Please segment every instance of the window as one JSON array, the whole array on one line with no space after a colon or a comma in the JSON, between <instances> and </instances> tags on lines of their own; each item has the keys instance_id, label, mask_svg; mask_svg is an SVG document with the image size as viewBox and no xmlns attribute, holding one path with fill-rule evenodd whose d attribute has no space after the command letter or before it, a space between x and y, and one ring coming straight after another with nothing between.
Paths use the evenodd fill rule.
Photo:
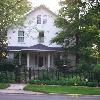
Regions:
<instances>
[{"instance_id":1,"label":"window","mask_svg":"<svg viewBox=\"0 0 100 100\"><path fill-rule=\"evenodd\" d=\"M47 15L44 15L43 18L43 24L46 24L47 22Z\"/></svg>"},{"instance_id":2,"label":"window","mask_svg":"<svg viewBox=\"0 0 100 100\"><path fill-rule=\"evenodd\" d=\"M38 36L39 40L39 43L44 43L44 31L40 31L42 32L39 32L39 38Z\"/></svg>"},{"instance_id":3,"label":"window","mask_svg":"<svg viewBox=\"0 0 100 100\"><path fill-rule=\"evenodd\" d=\"M41 15L38 15L37 18L37 24L41 24Z\"/></svg>"},{"instance_id":4,"label":"window","mask_svg":"<svg viewBox=\"0 0 100 100\"><path fill-rule=\"evenodd\" d=\"M19 43L24 42L24 31L18 31L18 41Z\"/></svg>"},{"instance_id":5,"label":"window","mask_svg":"<svg viewBox=\"0 0 100 100\"><path fill-rule=\"evenodd\" d=\"M46 24L47 23L47 19L43 19L43 24Z\"/></svg>"}]
</instances>

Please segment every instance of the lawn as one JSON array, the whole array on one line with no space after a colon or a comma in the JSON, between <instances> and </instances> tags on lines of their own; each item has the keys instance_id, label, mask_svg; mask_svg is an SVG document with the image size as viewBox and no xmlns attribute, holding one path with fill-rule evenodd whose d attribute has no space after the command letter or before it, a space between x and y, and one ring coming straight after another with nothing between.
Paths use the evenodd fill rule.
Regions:
<instances>
[{"instance_id":1,"label":"lawn","mask_svg":"<svg viewBox=\"0 0 100 100\"><path fill-rule=\"evenodd\" d=\"M85 87L71 86L54 86L50 85L52 86L48 85L35 85L29 84L23 89L30 91L40 92L49 93L54 93L69 94L76 94L91 95L100 95L100 88L94 87Z\"/></svg>"},{"instance_id":2,"label":"lawn","mask_svg":"<svg viewBox=\"0 0 100 100\"><path fill-rule=\"evenodd\" d=\"M10 85L5 83L0 83L0 89L4 89L8 87Z\"/></svg>"}]
</instances>

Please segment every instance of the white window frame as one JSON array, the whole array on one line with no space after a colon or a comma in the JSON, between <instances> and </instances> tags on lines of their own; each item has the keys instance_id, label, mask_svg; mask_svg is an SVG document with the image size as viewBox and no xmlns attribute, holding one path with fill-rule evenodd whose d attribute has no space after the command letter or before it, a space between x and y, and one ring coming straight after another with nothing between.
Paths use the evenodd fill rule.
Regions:
<instances>
[{"instance_id":1,"label":"white window frame","mask_svg":"<svg viewBox=\"0 0 100 100\"><path fill-rule=\"evenodd\" d=\"M47 15L43 15L43 24L46 24L47 22Z\"/></svg>"},{"instance_id":2,"label":"white window frame","mask_svg":"<svg viewBox=\"0 0 100 100\"><path fill-rule=\"evenodd\" d=\"M44 31L40 31L39 33L38 40L39 43L44 43ZM41 34L42 34L42 35L41 36Z\"/></svg>"},{"instance_id":3,"label":"white window frame","mask_svg":"<svg viewBox=\"0 0 100 100\"><path fill-rule=\"evenodd\" d=\"M24 31L23 30L19 30L18 33L18 43L24 43Z\"/></svg>"},{"instance_id":4,"label":"white window frame","mask_svg":"<svg viewBox=\"0 0 100 100\"><path fill-rule=\"evenodd\" d=\"M41 24L41 15L38 15L37 18L37 24Z\"/></svg>"}]
</instances>

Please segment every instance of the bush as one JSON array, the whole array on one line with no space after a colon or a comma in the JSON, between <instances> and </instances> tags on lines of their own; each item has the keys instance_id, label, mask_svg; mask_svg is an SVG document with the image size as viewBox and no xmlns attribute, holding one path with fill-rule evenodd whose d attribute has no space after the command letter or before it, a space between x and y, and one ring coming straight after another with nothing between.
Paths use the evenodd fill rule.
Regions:
<instances>
[{"instance_id":1,"label":"bush","mask_svg":"<svg viewBox=\"0 0 100 100\"><path fill-rule=\"evenodd\" d=\"M79 86L85 86L92 87L96 87L97 85L97 83L95 82L89 82L83 81L79 83Z\"/></svg>"},{"instance_id":2,"label":"bush","mask_svg":"<svg viewBox=\"0 0 100 100\"><path fill-rule=\"evenodd\" d=\"M29 83L31 84L44 85L60 85L65 86L63 85L72 86L86 86L93 87L97 86L97 83L96 82L92 82L80 81L74 81L74 79L69 79L71 80L30 80Z\"/></svg>"},{"instance_id":3,"label":"bush","mask_svg":"<svg viewBox=\"0 0 100 100\"><path fill-rule=\"evenodd\" d=\"M10 84L1 83L0 84L0 89L4 89L10 86L8 85Z\"/></svg>"},{"instance_id":4,"label":"bush","mask_svg":"<svg viewBox=\"0 0 100 100\"><path fill-rule=\"evenodd\" d=\"M16 70L16 63L14 61L2 60L0 63L0 82L7 83L13 82L11 83L15 82L15 76L16 72L15 74ZM17 75L16 74L16 76L17 76Z\"/></svg>"},{"instance_id":5,"label":"bush","mask_svg":"<svg viewBox=\"0 0 100 100\"><path fill-rule=\"evenodd\" d=\"M0 71L13 71L15 69L15 65L16 66L14 61L2 60L0 63Z\"/></svg>"},{"instance_id":6,"label":"bush","mask_svg":"<svg viewBox=\"0 0 100 100\"><path fill-rule=\"evenodd\" d=\"M100 64L97 64L94 68L94 77L95 81L99 84L97 85L100 86Z\"/></svg>"},{"instance_id":7,"label":"bush","mask_svg":"<svg viewBox=\"0 0 100 100\"><path fill-rule=\"evenodd\" d=\"M59 71L65 73L69 71L70 69L70 62L72 62L67 59L66 61L64 60L58 60L54 62L55 64L55 65Z\"/></svg>"}]
</instances>

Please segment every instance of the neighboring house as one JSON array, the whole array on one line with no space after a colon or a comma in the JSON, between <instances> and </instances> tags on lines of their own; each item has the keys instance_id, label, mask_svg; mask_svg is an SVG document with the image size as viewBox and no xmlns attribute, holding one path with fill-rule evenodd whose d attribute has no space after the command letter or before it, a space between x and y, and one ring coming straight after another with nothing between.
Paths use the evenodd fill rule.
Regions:
<instances>
[{"instance_id":1,"label":"neighboring house","mask_svg":"<svg viewBox=\"0 0 100 100\"><path fill-rule=\"evenodd\" d=\"M51 39L56 36L56 34L59 30L54 24L55 18L56 20L57 15L51 11L43 5L40 5L40 6L36 8L26 15L26 19L23 25L24 26L18 26L20 27L15 26L15 27L9 29L7 34L8 40L8 59L14 59L19 61L19 64L23 64L28 67L39 68L43 67L47 68L54 67L54 61L57 60L58 60L63 57L62 56L61 47L55 44L56 43L51 44Z\"/></svg>"}]
</instances>

